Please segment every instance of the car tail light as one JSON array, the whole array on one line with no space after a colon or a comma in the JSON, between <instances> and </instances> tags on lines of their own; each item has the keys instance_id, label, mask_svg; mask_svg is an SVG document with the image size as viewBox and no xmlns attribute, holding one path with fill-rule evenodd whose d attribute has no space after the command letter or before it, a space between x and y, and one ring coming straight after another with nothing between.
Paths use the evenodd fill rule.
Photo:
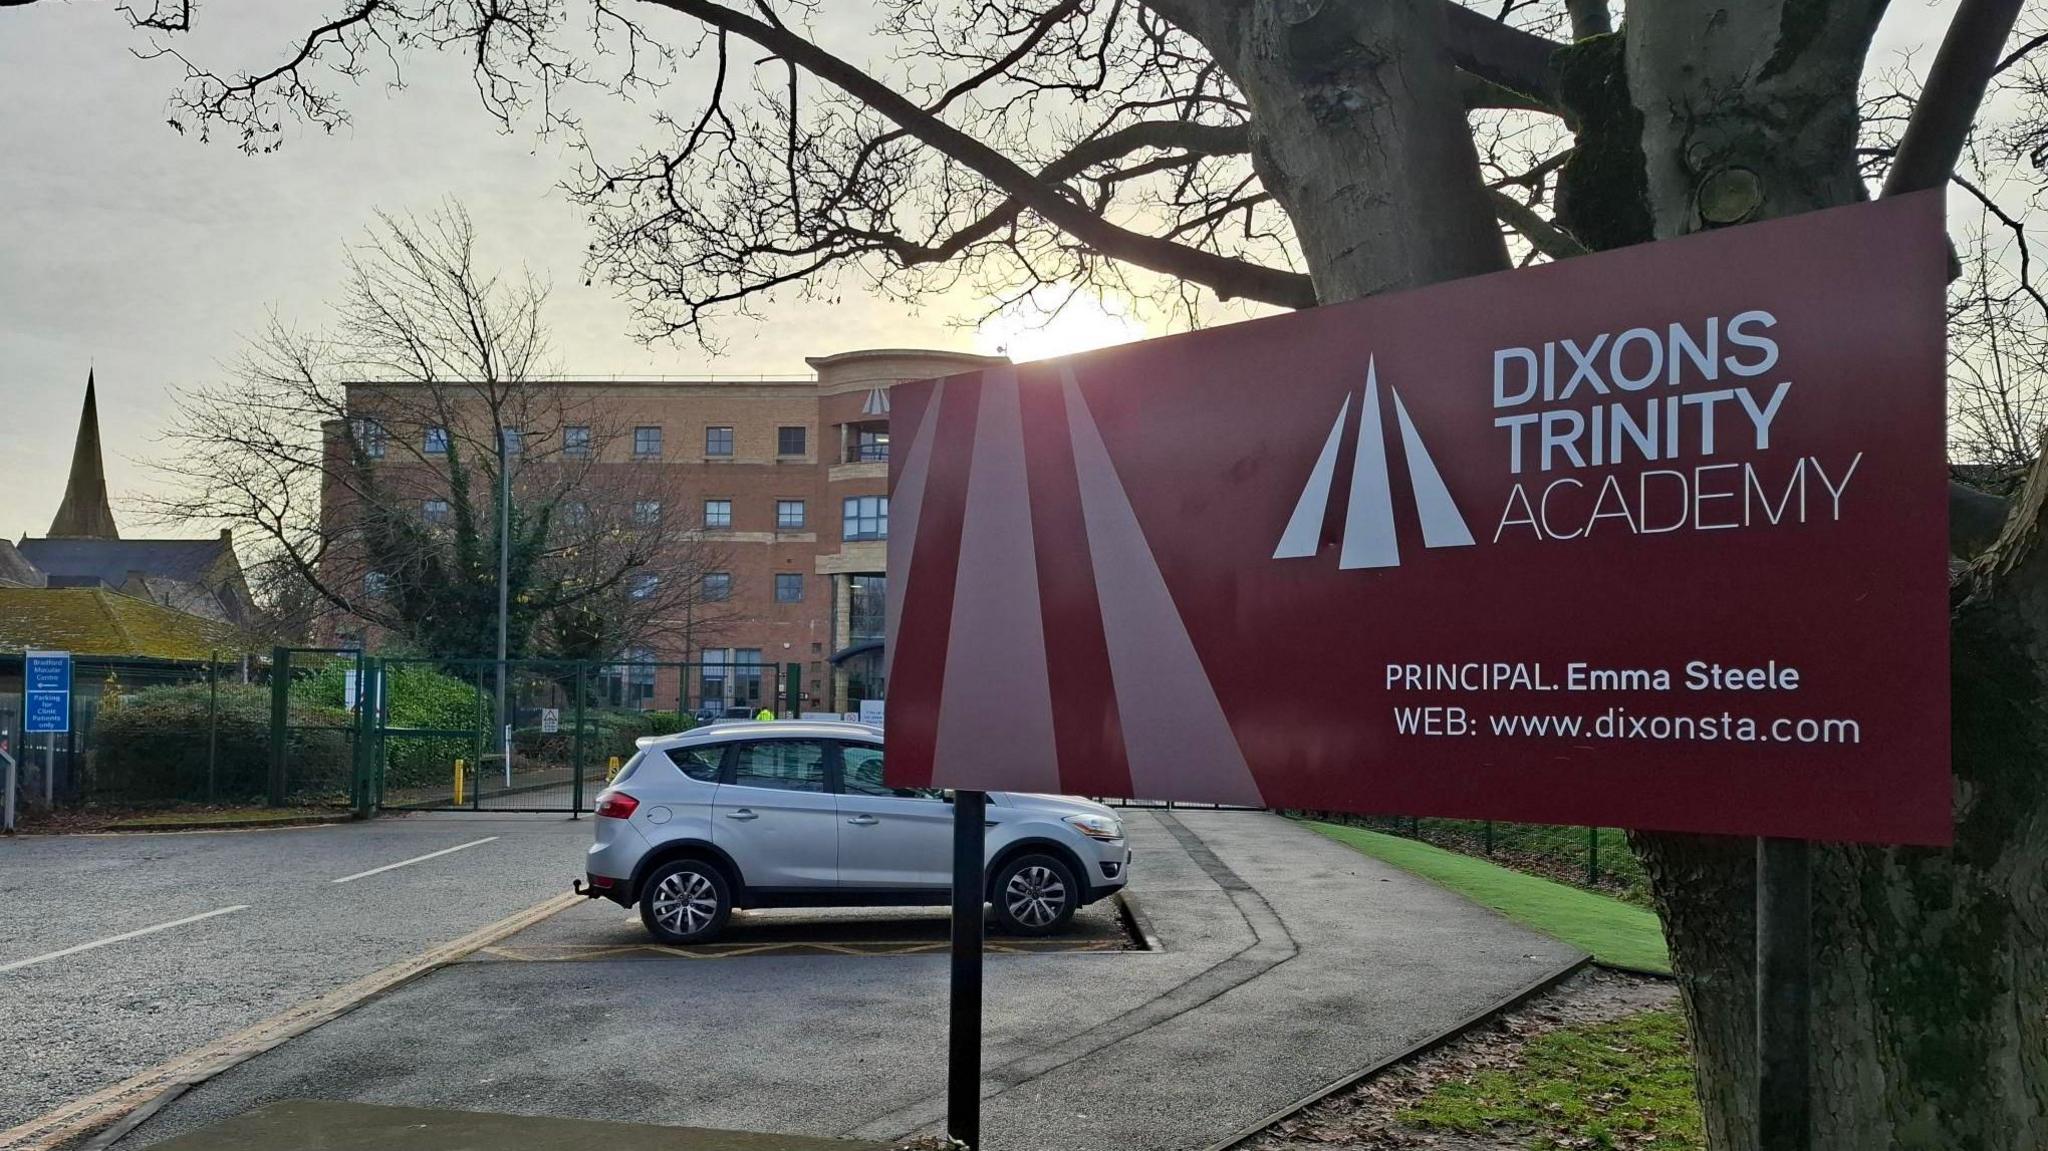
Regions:
<instances>
[{"instance_id":1,"label":"car tail light","mask_svg":"<svg viewBox=\"0 0 2048 1151\"><path fill-rule=\"evenodd\" d=\"M628 793L617 791L607 791L598 796L594 813L600 818L629 819L639 805L639 801Z\"/></svg>"}]
</instances>

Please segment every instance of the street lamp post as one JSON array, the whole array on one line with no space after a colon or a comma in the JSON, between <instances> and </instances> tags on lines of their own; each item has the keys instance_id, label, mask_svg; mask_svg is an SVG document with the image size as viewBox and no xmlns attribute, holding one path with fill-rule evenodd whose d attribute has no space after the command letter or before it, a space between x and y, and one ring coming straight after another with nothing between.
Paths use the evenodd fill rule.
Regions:
<instances>
[{"instance_id":1,"label":"street lamp post","mask_svg":"<svg viewBox=\"0 0 2048 1151\"><path fill-rule=\"evenodd\" d=\"M498 540L499 546L497 591L498 597L496 660L496 711L501 727L501 745L504 785L509 789L512 783L512 721L506 710L506 692L509 592L509 515L511 496L509 472L510 458L517 449L512 442L516 433L501 426L498 430L497 443L500 486Z\"/></svg>"}]
</instances>

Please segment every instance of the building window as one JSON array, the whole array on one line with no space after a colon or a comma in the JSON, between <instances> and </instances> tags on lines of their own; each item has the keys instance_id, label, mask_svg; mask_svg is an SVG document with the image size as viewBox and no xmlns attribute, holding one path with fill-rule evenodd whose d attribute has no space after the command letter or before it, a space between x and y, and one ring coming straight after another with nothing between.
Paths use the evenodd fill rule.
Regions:
<instances>
[{"instance_id":1,"label":"building window","mask_svg":"<svg viewBox=\"0 0 2048 1151\"><path fill-rule=\"evenodd\" d=\"M884 496L847 497L843 502L842 521L843 539L847 541L886 540L888 533L888 498Z\"/></svg>"},{"instance_id":2,"label":"building window","mask_svg":"<svg viewBox=\"0 0 2048 1151\"><path fill-rule=\"evenodd\" d=\"M640 499L633 503L633 519L636 524L645 525L658 525L662 515L662 501L651 499Z\"/></svg>"},{"instance_id":3,"label":"building window","mask_svg":"<svg viewBox=\"0 0 2048 1151\"><path fill-rule=\"evenodd\" d=\"M430 426L425 429L423 444L424 454L432 456L447 455L450 442L448 428L441 426Z\"/></svg>"},{"instance_id":4,"label":"building window","mask_svg":"<svg viewBox=\"0 0 2048 1151\"><path fill-rule=\"evenodd\" d=\"M363 418L353 422L353 431L359 448L366 459L381 459L385 456L388 437L386 430L379 422L373 419Z\"/></svg>"},{"instance_id":5,"label":"building window","mask_svg":"<svg viewBox=\"0 0 2048 1151\"><path fill-rule=\"evenodd\" d=\"M660 459L663 448L663 429L659 426L636 426L633 433L633 454L636 459Z\"/></svg>"},{"instance_id":6,"label":"building window","mask_svg":"<svg viewBox=\"0 0 2048 1151\"><path fill-rule=\"evenodd\" d=\"M776 501L776 525L779 530L792 530L805 528L807 519L805 501L800 499Z\"/></svg>"},{"instance_id":7,"label":"building window","mask_svg":"<svg viewBox=\"0 0 2048 1151\"><path fill-rule=\"evenodd\" d=\"M712 457L731 457L734 453L733 428L729 426L712 426L705 429L705 455Z\"/></svg>"},{"instance_id":8,"label":"building window","mask_svg":"<svg viewBox=\"0 0 2048 1151\"><path fill-rule=\"evenodd\" d=\"M649 573L636 574L630 584L629 595L636 600L644 600L653 598L659 590L660 576Z\"/></svg>"},{"instance_id":9,"label":"building window","mask_svg":"<svg viewBox=\"0 0 2048 1151\"><path fill-rule=\"evenodd\" d=\"M730 599L732 580L731 574L727 572L709 572L704 575L702 583L704 600L708 602L724 602Z\"/></svg>"},{"instance_id":10,"label":"building window","mask_svg":"<svg viewBox=\"0 0 2048 1151\"><path fill-rule=\"evenodd\" d=\"M654 652L646 647L631 647L623 653L628 665L626 669L627 695L629 701L637 702L653 699L655 678Z\"/></svg>"},{"instance_id":11,"label":"building window","mask_svg":"<svg viewBox=\"0 0 2048 1151\"><path fill-rule=\"evenodd\" d=\"M883 641L886 631L886 575L851 575L849 579L849 610L848 645Z\"/></svg>"},{"instance_id":12,"label":"building window","mask_svg":"<svg viewBox=\"0 0 2048 1151\"><path fill-rule=\"evenodd\" d=\"M364 592L367 598L380 599L385 597L389 594L390 586L388 574L378 571L365 572L363 580Z\"/></svg>"},{"instance_id":13,"label":"building window","mask_svg":"<svg viewBox=\"0 0 2048 1151\"><path fill-rule=\"evenodd\" d=\"M567 500L562 505L562 516L567 525L576 528L581 528L587 525L590 518L589 507L586 502L578 500Z\"/></svg>"},{"instance_id":14,"label":"building window","mask_svg":"<svg viewBox=\"0 0 2048 1151\"><path fill-rule=\"evenodd\" d=\"M762 673L761 649L733 649L733 665L735 700L756 704L761 699Z\"/></svg>"},{"instance_id":15,"label":"building window","mask_svg":"<svg viewBox=\"0 0 2048 1151\"><path fill-rule=\"evenodd\" d=\"M700 698L702 702L723 701L726 697L727 672L726 667L730 659L726 649L705 649L702 654L702 665L700 671Z\"/></svg>"},{"instance_id":16,"label":"building window","mask_svg":"<svg viewBox=\"0 0 2048 1151\"><path fill-rule=\"evenodd\" d=\"M591 430L589 426L566 426L563 433L563 450L565 455L572 458L589 458L591 447Z\"/></svg>"},{"instance_id":17,"label":"building window","mask_svg":"<svg viewBox=\"0 0 2048 1151\"><path fill-rule=\"evenodd\" d=\"M887 423L872 422L862 424L851 425L851 436L847 444L847 462L852 463L888 462L890 435Z\"/></svg>"},{"instance_id":18,"label":"building window","mask_svg":"<svg viewBox=\"0 0 2048 1151\"><path fill-rule=\"evenodd\" d=\"M804 576L798 572L780 572L775 575L774 595L777 603L802 603L804 590Z\"/></svg>"},{"instance_id":19,"label":"building window","mask_svg":"<svg viewBox=\"0 0 2048 1151\"><path fill-rule=\"evenodd\" d=\"M703 526L707 529L730 529L732 525L732 501L728 499L705 500Z\"/></svg>"},{"instance_id":20,"label":"building window","mask_svg":"<svg viewBox=\"0 0 2048 1151\"><path fill-rule=\"evenodd\" d=\"M451 511L449 502L443 499L427 499L422 501L421 510L422 519L426 522L432 524L443 524L449 520Z\"/></svg>"},{"instance_id":21,"label":"building window","mask_svg":"<svg viewBox=\"0 0 2048 1151\"><path fill-rule=\"evenodd\" d=\"M803 456L807 449L807 429L803 426L780 426L777 430L777 451L779 456Z\"/></svg>"}]
</instances>

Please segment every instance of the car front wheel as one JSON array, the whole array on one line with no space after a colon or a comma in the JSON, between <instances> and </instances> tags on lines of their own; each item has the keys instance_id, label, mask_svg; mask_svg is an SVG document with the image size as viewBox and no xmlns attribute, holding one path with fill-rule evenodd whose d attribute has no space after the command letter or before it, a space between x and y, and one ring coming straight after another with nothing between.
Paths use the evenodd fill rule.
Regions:
<instances>
[{"instance_id":1,"label":"car front wheel","mask_svg":"<svg viewBox=\"0 0 2048 1151\"><path fill-rule=\"evenodd\" d=\"M1065 927L1080 905L1081 891L1072 870L1066 863L1050 855L1028 854L1009 861L1000 869L992 886L992 902L1000 925L1009 933L1030 936L1049 935Z\"/></svg>"},{"instance_id":2,"label":"car front wheel","mask_svg":"<svg viewBox=\"0 0 2048 1151\"><path fill-rule=\"evenodd\" d=\"M731 886L719 868L699 860L680 860L660 866L648 879L640 903L641 918L649 933L663 943L675 945L705 943L716 937L729 919L732 909Z\"/></svg>"}]
</instances>

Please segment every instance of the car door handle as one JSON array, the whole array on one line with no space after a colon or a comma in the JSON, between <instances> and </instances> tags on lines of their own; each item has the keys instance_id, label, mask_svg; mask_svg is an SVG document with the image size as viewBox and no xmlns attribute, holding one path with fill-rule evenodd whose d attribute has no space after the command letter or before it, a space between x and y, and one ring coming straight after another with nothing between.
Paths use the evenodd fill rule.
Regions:
<instances>
[{"instance_id":1,"label":"car door handle","mask_svg":"<svg viewBox=\"0 0 2048 1151\"><path fill-rule=\"evenodd\" d=\"M757 819L758 815L750 809L743 808L726 812L726 818L744 821Z\"/></svg>"},{"instance_id":2,"label":"car door handle","mask_svg":"<svg viewBox=\"0 0 2048 1151\"><path fill-rule=\"evenodd\" d=\"M872 815L862 814L848 819L847 823L858 826L874 826L880 821Z\"/></svg>"}]
</instances>

